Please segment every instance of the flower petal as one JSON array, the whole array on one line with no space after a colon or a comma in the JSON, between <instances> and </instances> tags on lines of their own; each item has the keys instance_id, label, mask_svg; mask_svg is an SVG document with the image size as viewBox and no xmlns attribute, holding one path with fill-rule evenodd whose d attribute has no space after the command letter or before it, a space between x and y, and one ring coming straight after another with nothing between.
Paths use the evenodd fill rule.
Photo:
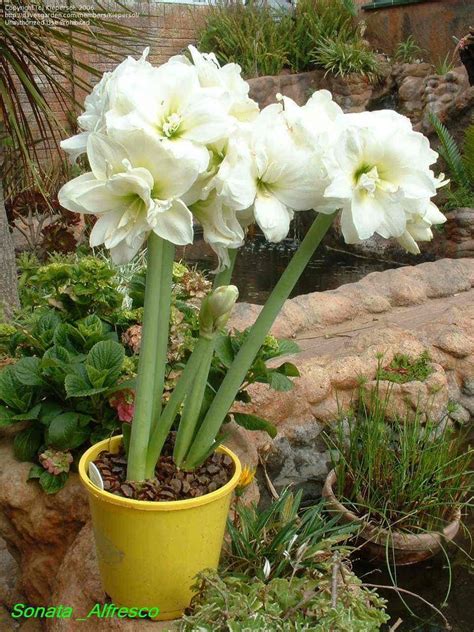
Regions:
<instances>
[{"instance_id":1,"label":"flower petal","mask_svg":"<svg viewBox=\"0 0 474 632\"><path fill-rule=\"evenodd\" d=\"M266 191L259 191L256 197L254 207L255 220L264 233L267 240L271 242L279 242L287 236L291 219L294 214L288 208L273 195Z\"/></svg>"},{"instance_id":2,"label":"flower petal","mask_svg":"<svg viewBox=\"0 0 474 632\"><path fill-rule=\"evenodd\" d=\"M186 245L193 242L193 220L191 212L181 200L173 200L168 210L161 211L158 204L148 212L148 223L156 234L165 239L177 245Z\"/></svg>"}]
</instances>

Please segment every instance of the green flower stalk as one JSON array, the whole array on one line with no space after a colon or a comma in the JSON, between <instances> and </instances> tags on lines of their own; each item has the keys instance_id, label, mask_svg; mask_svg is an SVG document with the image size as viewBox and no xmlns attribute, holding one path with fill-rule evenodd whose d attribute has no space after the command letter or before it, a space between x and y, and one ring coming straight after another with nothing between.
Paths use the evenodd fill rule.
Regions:
<instances>
[{"instance_id":1,"label":"green flower stalk","mask_svg":"<svg viewBox=\"0 0 474 632\"><path fill-rule=\"evenodd\" d=\"M200 359L191 390L185 400L176 439L174 450L174 460L178 467L182 466L185 455L196 432L206 388L210 368L214 352L216 335L225 325L230 317L233 308L238 297L238 290L234 285L219 287L207 296L202 302L199 319L200 323L200 346L199 351Z\"/></svg>"},{"instance_id":2,"label":"green flower stalk","mask_svg":"<svg viewBox=\"0 0 474 632\"><path fill-rule=\"evenodd\" d=\"M202 462L215 442L216 437L223 422L235 399L237 393L254 358L282 307L322 239L331 225L336 213L328 215L324 214L318 215L271 294L234 361L212 403L188 452L184 465L185 469L193 469Z\"/></svg>"}]
</instances>

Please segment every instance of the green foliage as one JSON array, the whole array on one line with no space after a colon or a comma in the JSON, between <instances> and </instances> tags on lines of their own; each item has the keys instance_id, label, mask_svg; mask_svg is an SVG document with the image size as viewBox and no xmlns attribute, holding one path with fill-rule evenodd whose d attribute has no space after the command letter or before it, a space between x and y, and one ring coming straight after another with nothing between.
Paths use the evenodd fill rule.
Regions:
<instances>
[{"instance_id":1,"label":"green foliage","mask_svg":"<svg viewBox=\"0 0 474 632\"><path fill-rule=\"evenodd\" d=\"M267 362L281 356L299 352L298 344L288 340L278 340L269 334L258 352L237 395L236 400L249 403L251 399L247 389L252 384L257 383L268 384L270 388L280 391L287 391L293 389L293 381L289 378L299 376L299 372L296 366L288 361L276 367L268 367ZM209 376L204 408L201 412L202 415L207 411L227 372L248 335L249 329L242 332L222 333L217 339L214 356ZM272 437L276 436L276 429L270 422L255 415L239 413L232 413L232 417L237 424L249 430L264 430Z\"/></svg>"},{"instance_id":2,"label":"green foliage","mask_svg":"<svg viewBox=\"0 0 474 632\"><path fill-rule=\"evenodd\" d=\"M220 578L216 573L200 574L196 584L197 594L192 603L193 613L183 617L179 628L181 632L199 631L204 632L231 632L246 631L299 632L305 630L320 632L335 630L339 632L374 632L390 619L384 612L385 601L372 591L359 587L360 583L351 573L350 579L345 575L347 585L343 584L334 608L331 603L331 583L329 573L313 578L274 579L267 583L257 579L231 577Z\"/></svg>"},{"instance_id":3,"label":"green foliage","mask_svg":"<svg viewBox=\"0 0 474 632\"><path fill-rule=\"evenodd\" d=\"M470 468L474 452L472 448L464 448L466 437L452 429L447 423L422 422L420 414L416 413L415 418L386 422L386 411L390 401L391 393L381 399L378 386L368 394L361 392L357 413L337 422L334 436L327 440L333 451L333 466L336 472L338 498L355 512L380 526L415 533L440 529L451 519L454 509L472 505L473 473Z\"/></svg>"},{"instance_id":4,"label":"green foliage","mask_svg":"<svg viewBox=\"0 0 474 632\"><path fill-rule=\"evenodd\" d=\"M315 63L324 68L327 61L327 51L332 41L337 41L337 69L342 76L356 71L365 74L376 74L376 59L363 43L361 33L354 19L356 12L353 0L300 0L292 13L271 7L263 1L252 1L245 5L235 0L226 0L209 8L204 27L200 34L199 47L202 51L214 52L221 63L236 62L242 67L243 74L248 77L279 74L286 67L295 72L301 72L313 68ZM320 47L324 62L319 62Z\"/></svg>"},{"instance_id":5,"label":"green foliage","mask_svg":"<svg viewBox=\"0 0 474 632\"><path fill-rule=\"evenodd\" d=\"M423 352L420 356L413 360L408 356L404 354L396 354L391 362L385 367L379 366L377 373L377 379L384 380L397 383L402 384L416 380L419 381L424 381L434 372L431 363L431 358L427 352Z\"/></svg>"},{"instance_id":6,"label":"green foliage","mask_svg":"<svg viewBox=\"0 0 474 632\"><path fill-rule=\"evenodd\" d=\"M24 255L18 260L21 273L19 285L21 305L26 310L46 306L55 308L67 319L77 319L93 314L109 320L113 313L121 307L123 296L117 289L116 269L106 260L91 256L81 257L74 256L66 257L54 257L45 265L40 265L35 257Z\"/></svg>"},{"instance_id":7,"label":"green foliage","mask_svg":"<svg viewBox=\"0 0 474 632\"><path fill-rule=\"evenodd\" d=\"M245 76L275 75L280 73L288 63L286 38L291 28L291 17L285 12L274 9L263 2L252 2L246 5L236 0L225 0L208 7L205 27L199 35L198 48L204 52L214 52L221 63L238 62Z\"/></svg>"},{"instance_id":8,"label":"green foliage","mask_svg":"<svg viewBox=\"0 0 474 632\"><path fill-rule=\"evenodd\" d=\"M398 43L394 55L394 60L399 63L412 63L417 60L421 58L423 54L423 50L417 43L413 35L409 35L407 39Z\"/></svg>"},{"instance_id":9,"label":"green foliage","mask_svg":"<svg viewBox=\"0 0 474 632\"><path fill-rule=\"evenodd\" d=\"M29 426L15 435L13 447L16 457L23 461L35 461L44 450L50 448L66 452L70 452L108 436L119 428L119 422L115 412L109 405L109 397L117 389L117 383L124 379L124 348L116 340L116 335L109 326L94 315L72 323L64 323L55 311L43 309L32 314L27 327L24 323L8 341L9 352L20 356L16 363L8 365L0 371L0 426L12 425L27 421ZM36 477L47 493L55 493L68 479L62 474L55 482L47 474ZM123 387L130 387L129 381Z\"/></svg>"},{"instance_id":10,"label":"green foliage","mask_svg":"<svg viewBox=\"0 0 474 632\"><path fill-rule=\"evenodd\" d=\"M379 64L376 56L366 45L363 41L351 40L347 41L344 37L338 36L332 39L326 38L320 40L314 52L314 62L333 75L343 77L353 74L358 74L366 77L372 81L376 80L379 73Z\"/></svg>"},{"instance_id":11,"label":"green foliage","mask_svg":"<svg viewBox=\"0 0 474 632\"><path fill-rule=\"evenodd\" d=\"M323 513L323 505L319 503L304 510L301 509L302 490L294 494L286 489L278 499L267 508L263 510L255 505L245 506L237 503L235 522L228 520L229 543L227 547L224 565L227 573L240 576L255 577L263 581L278 578L284 578L316 569L321 570L321 564L331 558L336 549L342 554L341 545L347 540L348 536L355 529L351 527L338 525L336 519L327 520Z\"/></svg>"},{"instance_id":12,"label":"green foliage","mask_svg":"<svg viewBox=\"0 0 474 632\"><path fill-rule=\"evenodd\" d=\"M456 142L445 126L434 113L430 113L430 121L437 135L440 142L439 152L447 166L448 174L451 179L451 184L447 196L446 208L470 207L474 206L474 122L465 130L465 139L463 151L462 153Z\"/></svg>"},{"instance_id":13,"label":"green foliage","mask_svg":"<svg viewBox=\"0 0 474 632\"><path fill-rule=\"evenodd\" d=\"M326 521L321 504L301 510L301 492L295 494L287 490L267 508L262 510L255 505L245 507L237 502L235 520L228 522L230 540L225 550L220 576L213 572L199 574L196 585L197 593L191 605L191 612L183 618L179 629L183 632L199 630L212 632L250 630L272 630L286 632L309 630L321 631L334 630L345 632L378 630L389 618L384 612L385 602L372 591L367 590L345 565L348 551L345 545L350 529L336 525L334 520ZM333 602L333 570L336 560L340 575L337 582L337 593Z\"/></svg>"},{"instance_id":14,"label":"green foliage","mask_svg":"<svg viewBox=\"0 0 474 632\"><path fill-rule=\"evenodd\" d=\"M437 75L442 76L453 70L454 66L455 66L453 57L453 53L447 53L444 58L439 58L435 65L435 71Z\"/></svg>"}]
</instances>

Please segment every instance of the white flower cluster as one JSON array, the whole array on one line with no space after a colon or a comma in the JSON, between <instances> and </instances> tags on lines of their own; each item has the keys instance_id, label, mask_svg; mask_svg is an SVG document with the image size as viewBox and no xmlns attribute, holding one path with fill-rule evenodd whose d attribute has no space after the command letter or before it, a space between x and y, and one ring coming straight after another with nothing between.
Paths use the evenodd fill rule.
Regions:
<instances>
[{"instance_id":1,"label":"white flower cluster","mask_svg":"<svg viewBox=\"0 0 474 632\"><path fill-rule=\"evenodd\" d=\"M92 247L104 243L117 263L127 262L137 253L151 231L175 244L185 245L193 242L193 218L202 224L205 239L218 254L221 267L228 261L227 249L242 246L248 225L256 222L270 242L284 240L295 211L314 209L327 214L342 208L342 231L347 244L364 240L376 233L397 239L408 251L419 252L417 241L432 239L431 225L446 221L431 200L442 183L429 168L438 158L423 135L413 131L410 121L392 110L345 115L326 90L316 91L303 107L278 94L279 102L260 111L257 104L248 97L249 89L237 64L220 65L213 54L202 54L190 45L190 58L181 55L156 68L146 60L148 49L138 61L129 57L111 73L106 73L85 101L85 112L77 119L81 132L61 144L74 160L86 151L91 170L63 186L58 197L62 206L71 211L98 215L90 238Z\"/></svg>"}]
</instances>

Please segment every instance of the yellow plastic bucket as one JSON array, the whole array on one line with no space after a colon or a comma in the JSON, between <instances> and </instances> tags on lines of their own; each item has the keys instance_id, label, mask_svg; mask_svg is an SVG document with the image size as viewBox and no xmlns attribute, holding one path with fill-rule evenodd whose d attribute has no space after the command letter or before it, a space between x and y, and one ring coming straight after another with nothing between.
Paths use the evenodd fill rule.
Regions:
<instances>
[{"instance_id":1,"label":"yellow plastic bucket","mask_svg":"<svg viewBox=\"0 0 474 632\"><path fill-rule=\"evenodd\" d=\"M140 501L123 498L97 488L88 477L88 465L104 450L117 452L121 443L121 435L97 443L85 452L79 463L79 472L82 483L88 492L100 572L104 590L116 605L129 608L159 608L157 619L166 620L180 617L193 596L192 588L196 574L208 568L217 569L232 495L241 474L241 465L237 456L225 446L218 449L233 459L235 470L230 481L220 489L201 497L179 501L157 502Z\"/></svg>"}]
</instances>

